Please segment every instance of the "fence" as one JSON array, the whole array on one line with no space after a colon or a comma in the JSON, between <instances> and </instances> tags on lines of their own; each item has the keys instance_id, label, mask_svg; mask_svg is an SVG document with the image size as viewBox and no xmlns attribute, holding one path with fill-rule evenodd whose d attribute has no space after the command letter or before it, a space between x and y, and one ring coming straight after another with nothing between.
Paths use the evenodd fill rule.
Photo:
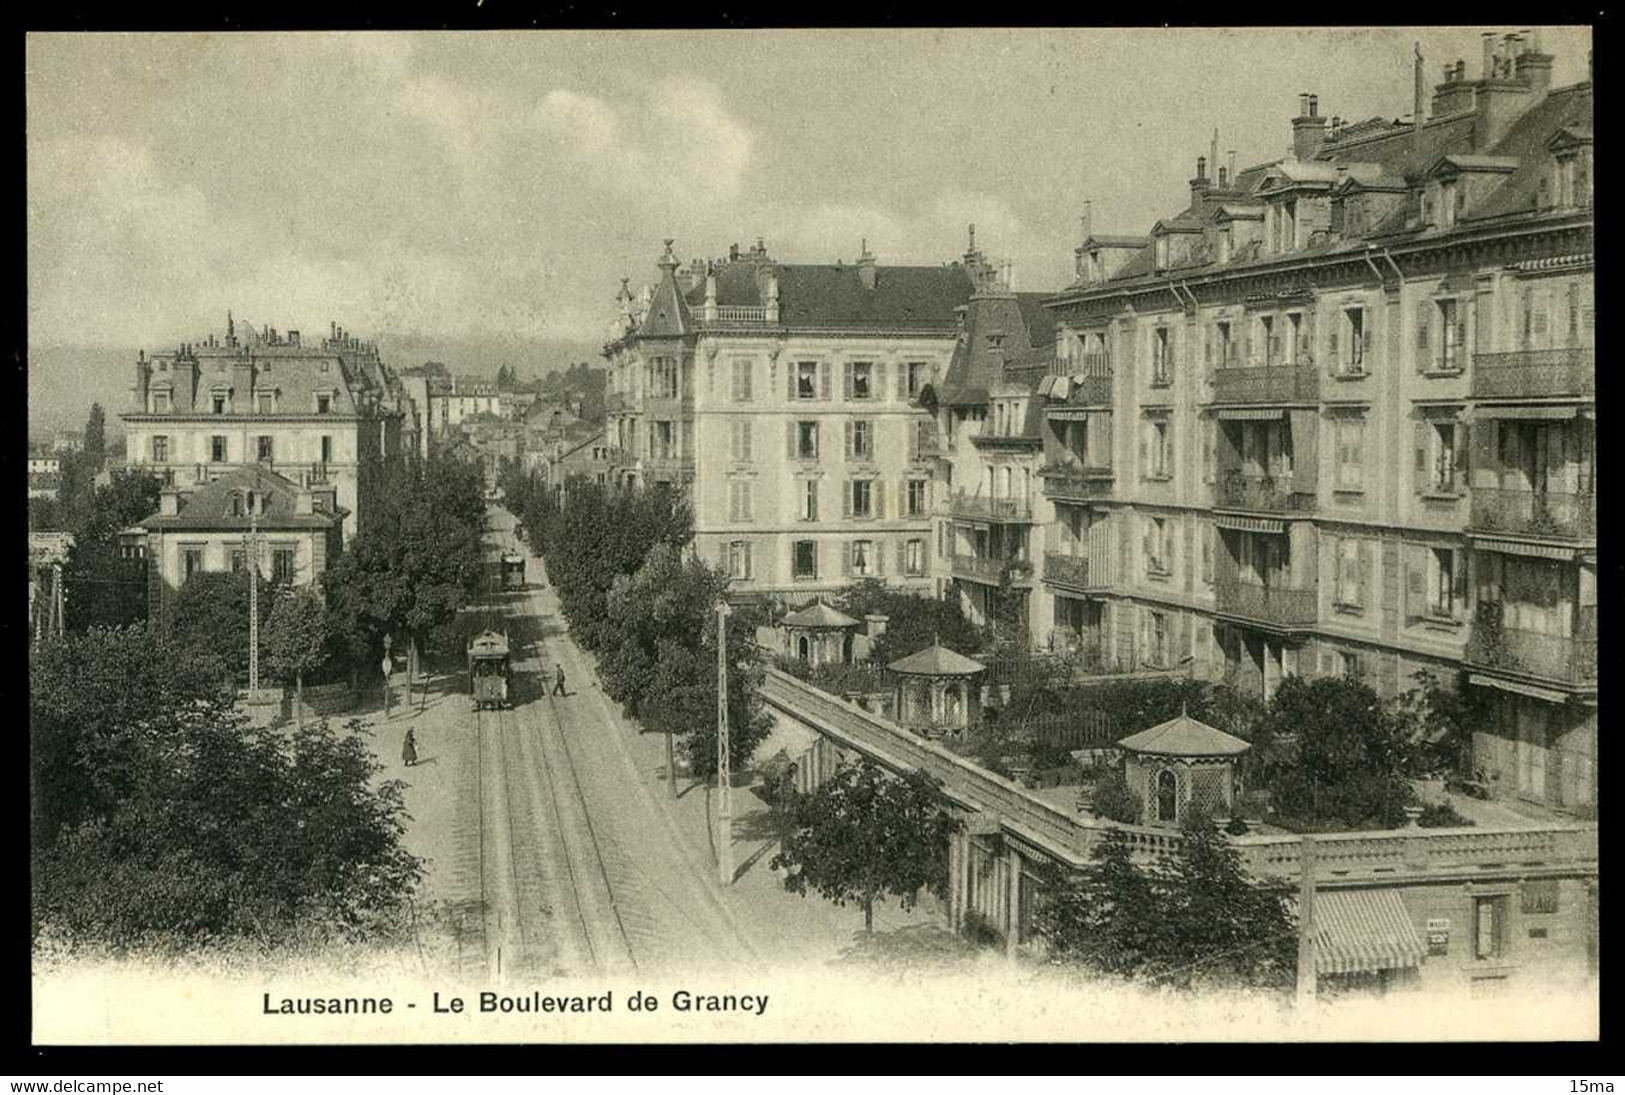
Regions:
<instances>
[{"instance_id":1,"label":"fence","mask_svg":"<svg viewBox=\"0 0 1625 1095\"><path fill-rule=\"evenodd\" d=\"M1012 737L1042 746L1067 749L1103 748L1113 746L1120 736L1116 721L1108 712L1096 710L1079 710L1069 712L1025 718L1013 722L1008 729Z\"/></svg>"}]
</instances>

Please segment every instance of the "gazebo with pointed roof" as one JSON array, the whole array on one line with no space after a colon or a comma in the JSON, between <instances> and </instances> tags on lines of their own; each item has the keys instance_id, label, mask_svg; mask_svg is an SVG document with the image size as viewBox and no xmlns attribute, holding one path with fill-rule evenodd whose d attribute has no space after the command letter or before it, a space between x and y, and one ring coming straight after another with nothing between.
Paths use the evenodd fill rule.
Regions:
<instances>
[{"instance_id":1,"label":"gazebo with pointed roof","mask_svg":"<svg viewBox=\"0 0 1625 1095\"><path fill-rule=\"evenodd\" d=\"M791 655L811 665L848 661L849 638L860 622L840 612L820 599L812 604L785 616L781 622L786 634L787 648Z\"/></svg>"},{"instance_id":2,"label":"gazebo with pointed roof","mask_svg":"<svg viewBox=\"0 0 1625 1095\"><path fill-rule=\"evenodd\" d=\"M895 708L899 724L932 737L961 732L967 727L970 719L969 680L987 667L934 641L931 646L892 662L886 667L896 678Z\"/></svg>"},{"instance_id":3,"label":"gazebo with pointed roof","mask_svg":"<svg viewBox=\"0 0 1625 1095\"><path fill-rule=\"evenodd\" d=\"M1235 793L1234 763L1238 756L1250 749L1250 743L1193 718L1183 709L1179 716L1119 740L1118 747L1124 751L1124 776L1144 804L1144 818L1147 824L1173 826L1180 824L1192 805L1219 819L1230 815Z\"/></svg>"}]
</instances>

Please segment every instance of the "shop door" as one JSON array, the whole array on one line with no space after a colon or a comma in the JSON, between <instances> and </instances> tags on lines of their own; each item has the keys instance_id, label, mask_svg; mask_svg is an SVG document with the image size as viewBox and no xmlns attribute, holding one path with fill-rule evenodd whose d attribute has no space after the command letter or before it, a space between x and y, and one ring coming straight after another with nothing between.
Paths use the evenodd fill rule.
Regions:
<instances>
[{"instance_id":1,"label":"shop door","mask_svg":"<svg viewBox=\"0 0 1625 1095\"><path fill-rule=\"evenodd\" d=\"M1547 798L1548 736L1548 722L1544 708L1537 703L1519 702L1517 710L1517 792L1520 797L1543 801Z\"/></svg>"}]
</instances>

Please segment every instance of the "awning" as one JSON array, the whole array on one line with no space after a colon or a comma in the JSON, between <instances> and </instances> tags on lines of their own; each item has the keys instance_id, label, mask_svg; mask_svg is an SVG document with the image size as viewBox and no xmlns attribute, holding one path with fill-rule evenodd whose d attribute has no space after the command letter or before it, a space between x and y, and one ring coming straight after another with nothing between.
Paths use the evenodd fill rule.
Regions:
<instances>
[{"instance_id":1,"label":"awning","mask_svg":"<svg viewBox=\"0 0 1625 1095\"><path fill-rule=\"evenodd\" d=\"M1512 680L1483 674L1474 673L1469 675L1468 682L1473 685L1493 688L1557 704L1566 703L1569 697L1567 693Z\"/></svg>"},{"instance_id":2,"label":"awning","mask_svg":"<svg viewBox=\"0 0 1625 1095\"><path fill-rule=\"evenodd\" d=\"M1335 890L1317 893L1313 907L1316 972L1322 974L1337 974L1417 967L1425 956L1425 947L1397 889Z\"/></svg>"},{"instance_id":3,"label":"awning","mask_svg":"<svg viewBox=\"0 0 1625 1095\"><path fill-rule=\"evenodd\" d=\"M1054 407L1047 407L1046 412L1049 419L1061 421L1087 421L1090 412L1080 408Z\"/></svg>"},{"instance_id":4,"label":"awning","mask_svg":"<svg viewBox=\"0 0 1625 1095\"><path fill-rule=\"evenodd\" d=\"M1494 419L1533 420L1565 420L1577 417L1580 409L1577 405L1508 405L1488 406L1480 405L1473 410L1474 420Z\"/></svg>"},{"instance_id":5,"label":"awning","mask_svg":"<svg viewBox=\"0 0 1625 1095\"><path fill-rule=\"evenodd\" d=\"M1220 528L1238 531L1277 534L1283 534L1286 530L1285 522L1280 520L1227 514L1215 514L1213 519L1216 526Z\"/></svg>"},{"instance_id":6,"label":"awning","mask_svg":"<svg viewBox=\"0 0 1625 1095\"><path fill-rule=\"evenodd\" d=\"M1571 546L1563 546L1479 537L1475 535L1471 537L1475 548L1499 553L1566 561L1575 559L1577 549Z\"/></svg>"},{"instance_id":7,"label":"awning","mask_svg":"<svg viewBox=\"0 0 1625 1095\"><path fill-rule=\"evenodd\" d=\"M1214 411L1215 416L1222 420L1236 421L1245 420L1275 420L1285 417L1287 410L1280 408L1235 407L1237 408L1219 408Z\"/></svg>"}]
</instances>

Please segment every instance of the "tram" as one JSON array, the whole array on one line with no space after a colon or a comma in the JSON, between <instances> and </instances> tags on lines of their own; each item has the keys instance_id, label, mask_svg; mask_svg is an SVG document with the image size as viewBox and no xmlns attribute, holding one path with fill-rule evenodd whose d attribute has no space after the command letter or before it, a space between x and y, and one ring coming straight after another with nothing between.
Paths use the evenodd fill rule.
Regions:
<instances>
[{"instance_id":1,"label":"tram","mask_svg":"<svg viewBox=\"0 0 1625 1095\"><path fill-rule=\"evenodd\" d=\"M514 551L502 555L500 563L502 588L506 591L523 591L526 587L525 569L526 565L524 556Z\"/></svg>"},{"instance_id":2,"label":"tram","mask_svg":"<svg viewBox=\"0 0 1625 1095\"><path fill-rule=\"evenodd\" d=\"M509 639L506 633L488 629L470 639L467 653L471 700L475 710L510 707L511 664Z\"/></svg>"}]
</instances>

